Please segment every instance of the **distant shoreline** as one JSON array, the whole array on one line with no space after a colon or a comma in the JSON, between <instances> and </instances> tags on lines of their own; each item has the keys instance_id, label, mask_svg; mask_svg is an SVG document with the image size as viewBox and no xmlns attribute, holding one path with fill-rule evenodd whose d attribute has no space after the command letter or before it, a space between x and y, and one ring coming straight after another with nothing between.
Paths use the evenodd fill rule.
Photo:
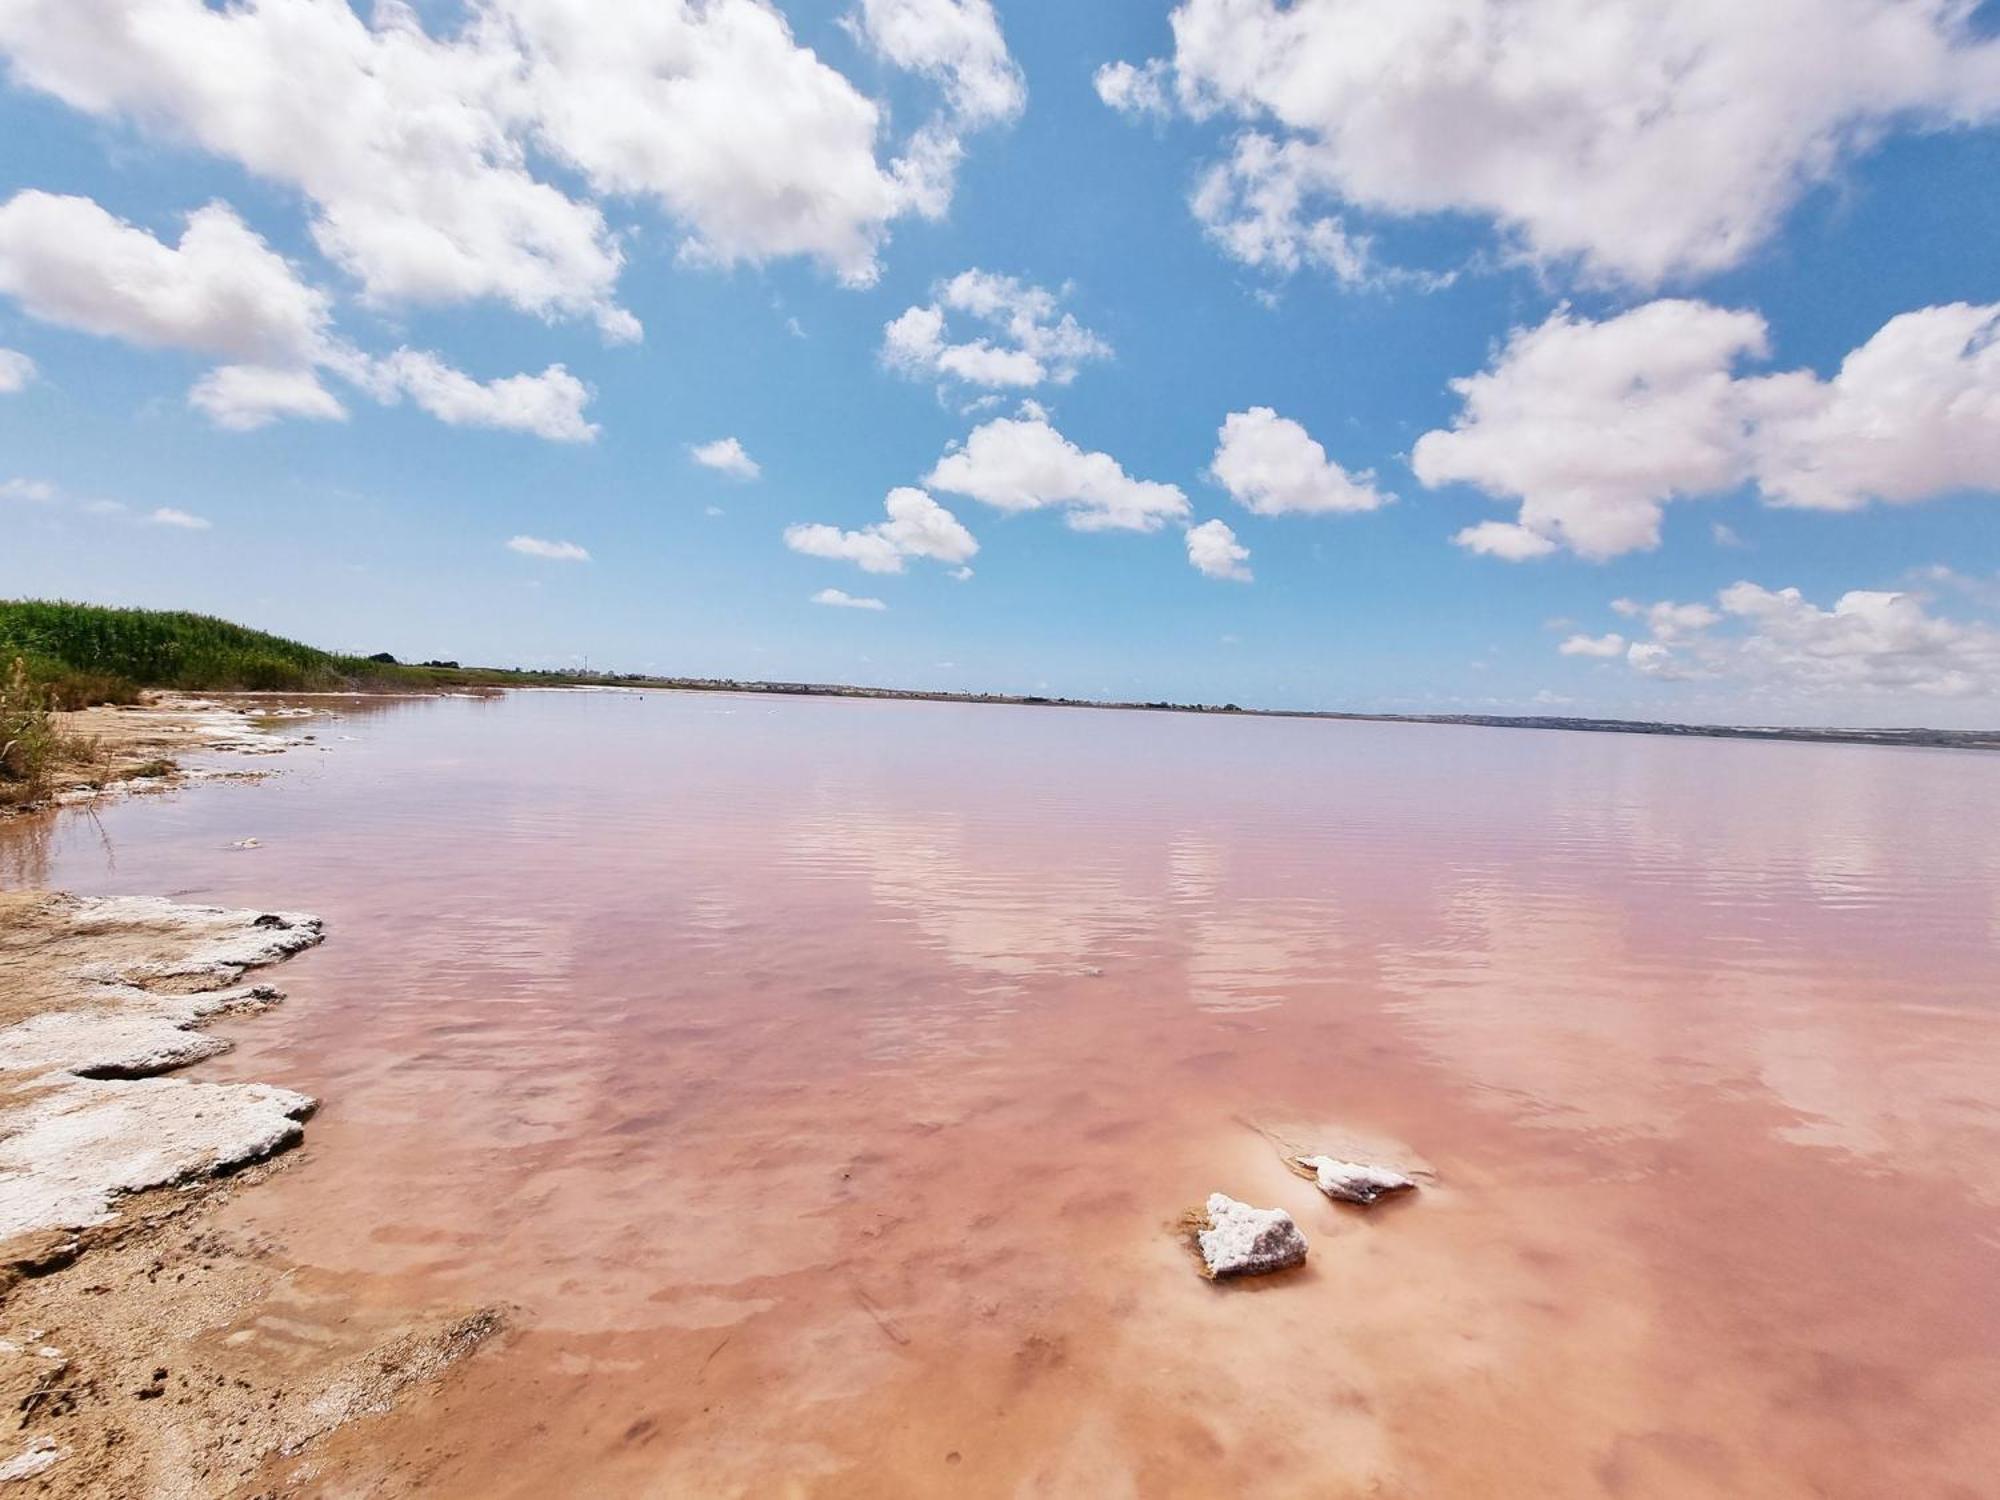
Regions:
<instances>
[{"instance_id":1,"label":"distant shoreline","mask_svg":"<svg viewBox=\"0 0 2000 1500\"><path fill-rule=\"evenodd\" d=\"M0 672L14 659L26 676L22 695L45 709L138 703L145 689L214 694L288 695L434 693L514 688L597 686L800 696L1210 714L1363 722L1469 725L1480 727L1982 750L2000 749L2000 727L1982 730L1716 725L1545 715L1363 713L1337 710L1251 708L1158 700L1100 700L1026 694L909 690L848 684L662 676L650 674L465 666L455 660L400 661L390 653L332 653L289 639L191 612L141 610L42 600L0 600Z\"/></svg>"},{"instance_id":2,"label":"distant shoreline","mask_svg":"<svg viewBox=\"0 0 2000 1500\"><path fill-rule=\"evenodd\" d=\"M1821 728L1801 726L1741 726L1537 715L1423 714L1370 713L1330 710L1246 708L1233 704L1214 705L1157 701L1092 700L1051 696L895 689L836 684L661 677L635 674L535 674L536 685L602 686L670 690L1108 710L1358 722L1422 724L1706 738L1982 750L2000 750L2000 730L1958 730L1923 728ZM480 669L484 673L504 675L509 669Z\"/></svg>"}]
</instances>

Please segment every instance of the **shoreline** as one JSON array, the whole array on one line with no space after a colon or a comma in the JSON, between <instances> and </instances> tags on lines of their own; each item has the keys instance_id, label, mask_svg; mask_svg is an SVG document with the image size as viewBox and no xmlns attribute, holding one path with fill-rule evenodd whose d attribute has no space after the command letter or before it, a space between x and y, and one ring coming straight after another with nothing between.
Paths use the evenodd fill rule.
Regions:
<instances>
[{"instance_id":1,"label":"shoreline","mask_svg":"<svg viewBox=\"0 0 2000 1500\"><path fill-rule=\"evenodd\" d=\"M2000 729L1963 730L1916 727L1837 727L1709 724L1546 715L1376 713L1317 709L1279 709L1160 701L1083 699L1036 695L903 689L857 685L579 673L573 682L493 683L493 689L560 691L619 689L982 705L1345 722L1407 724L1822 744L1849 744L1928 749L2000 750ZM501 675L510 669L479 669Z\"/></svg>"},{"instance_id":2,"label":"shoreline","mask_svg":"<svg viewBox=\"0 0 2000 1500\"><path fill-rule=\"evenodd\" d=\"M150 691L136 704L96 706L56 713L52 718L67 750L49 772L47 793L38 800L0 805L0 821L93 802L108 796L153 794L204 780L260 780L268 771L182 765L180 757L201 754L230 754L255 757L280 754L298 743L273 733L268 725L277 720L310 716L311 711L259 710L234 706L209 695Z\"/></svg>"},{"instance_id":3,"label":"shoreline","mask_svg":"<svg viewBox=\"0 0 2000 1500\"><path fill-rule=\"evenodd\" d=\"M1308 718L1353 724L1429 724L1493 730L1560 730L1574 734L1649 734L1694 740L1775 740L1797 744L1869 744L1928 750L2000 750L2000 730L1934 730L1927 728L1817 728L1795 724L1692 724L1631 718L1568 718L1554 714L1362 714L1334 708L1243 708L1237 704L1180 704L1109 698L1059 698L999 692L924 692L910 688L874 688L817 682L737 682L723 678L592 678L578 679L577 688L623 688L677 692L736 692L780 698L874 698L888 702L935 702L939 704L992 704L1009 708L1085 708L1130 714L1193 714L1234 718Z\"/></svg>"},{"instance_id":4,"label":"shoreline","mask_svg":"<svg viewBox=\"0 0 2000 1500\"><path fill-rule=\"evenodd\" d=\"M233 1046L208 1023L272 1009L287 997L260 974L319 944L324 924L303 914L182 905L162 898L0 891L0 1388L21 1414L17 1433L0 1446L0 1480L39 1480L38 1494L210 1495L273 1479L311 1444L362 1416L390 1411L405 1391L431 1382L504 1331L504 1308L376 1308L353 1318L341 1341L306 1347L273 1335L273 1313L304 1274L275 1243L218 1228L216 1214L237 1193L295 1165L317 1100L269 1082L206 1082L184 1070Z\"/></svg>"}]
</instances>

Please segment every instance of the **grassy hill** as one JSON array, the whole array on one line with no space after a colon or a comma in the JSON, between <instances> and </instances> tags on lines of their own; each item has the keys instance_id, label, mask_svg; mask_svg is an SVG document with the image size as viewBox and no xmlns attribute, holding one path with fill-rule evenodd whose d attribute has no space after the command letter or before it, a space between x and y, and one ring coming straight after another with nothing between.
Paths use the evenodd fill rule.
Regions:
<instances>
[{"instance_id":1,"label":"grassy hill","mask_svg":"<svg viewBox=\"0 0 2000 1500\"><path fill-rule=\"evenodd\" d=\"M63 707L133 700L141 688L159 687L198 691L314 691L417 689L536 680L533 676L500 671L418 666L327 652L286 638L192 612L112 608L55 601L0 601L0 674L17 658L25 661L29 675Z\"/></svg>"}]
</instances>

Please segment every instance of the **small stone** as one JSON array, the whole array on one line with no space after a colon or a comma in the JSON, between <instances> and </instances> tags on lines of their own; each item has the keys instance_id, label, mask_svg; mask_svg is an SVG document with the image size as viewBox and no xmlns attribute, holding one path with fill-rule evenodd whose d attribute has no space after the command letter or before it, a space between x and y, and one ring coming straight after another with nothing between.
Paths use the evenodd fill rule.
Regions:
<instances>
[{"instance_id":1,"label":"small stone","mask_svg":"<svg viewBox=\"0 0 2000 1500\"><path fill-rule=\"evenodd\" d=\"M1197 1231L1197 1242L1210 1278L1263 1274L1299 1265L1307 1258L1307 1242L1290 1215L1282 1209L1258 1209L1219 1193L1213 1193L1206 1202L1207 1227Z\"/></svg>"},{"instance_id":2,"label":"small stone","mask_svg":"<svg viewBox=\"0 0 2000 1500\"><path fill-rule=\"evenodd\" d=\"M1385 1167L1351 1162L1324 1156L1296 1158L1297 1165L1312 1175L1317 1187L1331 1199L1367 1206L1386 1196L1416 1189L1417 1184L1413 1179Z\"/></svg>"}]
</instances>

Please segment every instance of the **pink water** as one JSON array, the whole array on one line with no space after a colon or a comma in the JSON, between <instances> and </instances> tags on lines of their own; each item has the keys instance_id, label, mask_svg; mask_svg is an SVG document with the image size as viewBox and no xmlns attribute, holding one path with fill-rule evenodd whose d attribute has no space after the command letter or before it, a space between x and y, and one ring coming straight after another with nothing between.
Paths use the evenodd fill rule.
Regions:
<instances>
[{"instance_id":1,"label":"pink water","mask_svg":"<svg viewBox=\"0 0 2000 1500\"><path fill-rule=\"evenodd\" d=\"M484 1495L2000 1496L2000 757L1948 752L877 702L527 693L494 702L426 701L316 724L275 781L135 800L0 843L0 879L320 912L331 940L287 967L288 1005L231 1029L242 1045L202 1071L302 1087L327 1101L294 1167L229 1205L230 1228L272 1234L299 1269L288 1328L391 1305L513 1304L518 1332L437 1393L348 1433L320 1457L327 1491ZM1171 1226L1213 1189L1293 1211L1313 1245L1305 1271L1259 1284L1204 1283ZM1284 1169L1273 1141L1374 1153L1436 1174L1417 1198L1365 1214L1337 1209Z\"/></svg>"}]
</instances>

